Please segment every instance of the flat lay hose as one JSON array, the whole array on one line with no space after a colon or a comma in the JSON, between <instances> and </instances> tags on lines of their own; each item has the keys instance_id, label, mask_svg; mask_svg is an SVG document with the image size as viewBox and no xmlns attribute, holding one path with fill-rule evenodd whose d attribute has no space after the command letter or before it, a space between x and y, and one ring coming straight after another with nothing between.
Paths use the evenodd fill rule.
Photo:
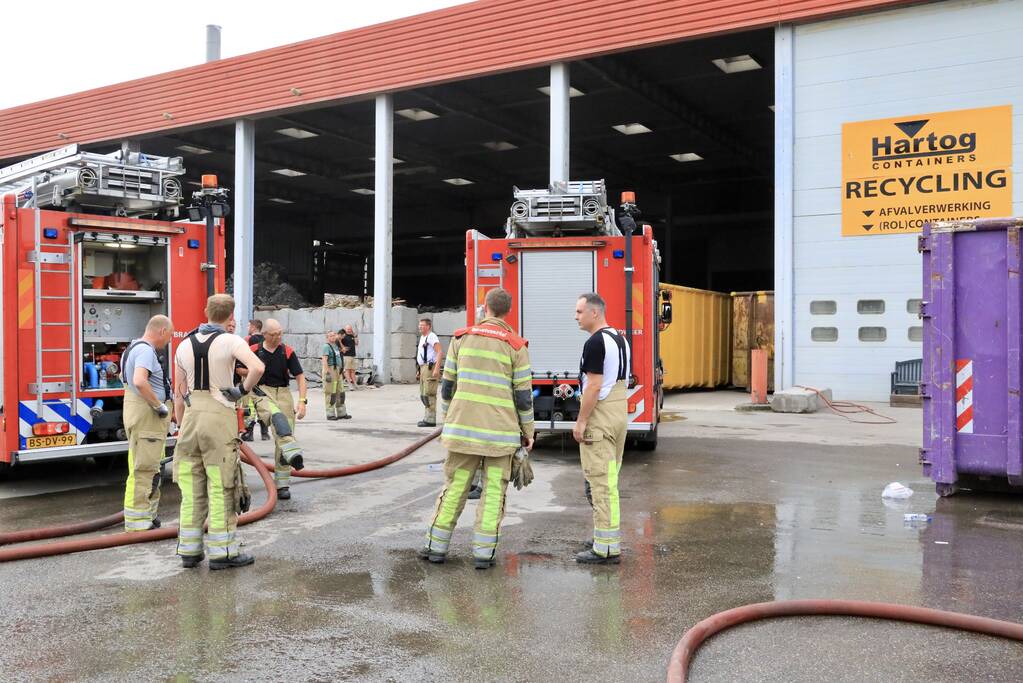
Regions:
<instances>
[{"instance_id":1,"label":"flat lay hose","mask_svg":"<svg viewBox=\"0 0 1023 683\"><path fill-rule=\"evenodd\" d=\"M178 534L178 526L171 526L139 532L123 532L96 537L0 549L0 562L4 562L80 552L175 538ZM241 461L256 468L267 490L267 498L262 506L239 516L238 521L239 526L263 519L274 509L277 501L276 489L272 474L255 454L243 443L241 449ZM50 529L38 529L20 533L35 533L37 538L54 537L38 534L47 533ZM96 520L93 524L97 524L104 520ZM102 519L108 520L113 516Z\"/></svg>"},{"instance_id":2,"label":"flat lay hose","mask_svg":"<svg viewBox=\"0 0 1023 683\"><path fill-rule=\"evenodd\" d=\"M804 616L850 616L903 621L975 632L1019 641L1023 641L1023 624L922 607L866 601L815 599L756 603L735 608L715 614L699 622L688 631L673 651L667 673L667 683L686 683L691 660L704 641L720 632L737 625L766 618Z\"/></svg>"},{"instance_id":3,"label":"flat lay hose","mask_svg":"<svg viewBox=\"0 0 1023 683\"><path fill-rule=\"evenodd\" d=\"M140 532L125 532L87 539L71 540L4 549L0 549L0 562L51 556L153 541L173 539L177 536L178 528L174 526ZM99 519L67 525L40 528L0 534L0 545L46 539L92 532L123 522L123 511ZM403 449L382 459L356 465L322 470L311 470L293 471L293 476L327 478L348 476L382 468L406 457L439 435L442 430L438 429ZM267 499L262 506L240 516L238 522L239 526L263 519L273 510L277 500L276 488L271 470L274 465L263 463L247 444L241 443L241 460L256 468L268 492Z\"/></svg>"},{"instance_id":4,"label":"flat lay hose","mask_svg":"<svg viewBox=\"0 0 1023 683\"><path fill-rule=\"evenodd\" d=\"M314 470L307 467L300 470L291 469L291 476L302 478L332 478L348 476L378 469L393 463L408 456L441 434L441 429L439 428L399 451L382 459L360 464L327 469ZM265 466L272 469L274 465L272 461L262 461Z\"/></svg>"}]
</instances>

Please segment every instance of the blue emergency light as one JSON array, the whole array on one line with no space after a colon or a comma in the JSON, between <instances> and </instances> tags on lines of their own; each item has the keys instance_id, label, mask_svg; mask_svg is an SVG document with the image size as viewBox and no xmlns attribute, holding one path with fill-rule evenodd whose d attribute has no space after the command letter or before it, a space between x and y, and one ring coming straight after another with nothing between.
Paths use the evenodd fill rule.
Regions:
<instances>
[{"instance_id":1,"label":"blue emergency light","mask_svg":"<svg viewBox=\"0 0 1023 683\"><path fill-rule=\"evenodd\" d=\"M503 257L501 253L499 252L493 252L491 256L492 261L501 261Z\"/></svg>"},{"instance_id":2,"label":"blue emergency light","mask_svg":"<svg viewBox=\"0 0 1023 683\"><path fill-rule=\"evenodd\" d=\"M193 249L198 249L200 246L200 241L196 239L189 239L188 242L188 248Z\"/></svg>"},{"instance_id":3,"label":"blue emergency light","mask_svg":"<svg viewBox=\"0 0 1023 683\"><path fill-rule=\"evenodd\" d=\"M56 239L58 236L58 230L55 228L45 228L43 232L45 238L50 239Z\"/></svg>"},{"instance_id":4,"label":"blue emergency light","mask_svg":"<svg viewBox=\"0 0 1023 683\"><path fill-rule=\"evenodd\" d=\"M613 258L618 259L620 259L624 258L624 250L616 249L617 250L613 250Z\"/></svg>"}]
</instances>

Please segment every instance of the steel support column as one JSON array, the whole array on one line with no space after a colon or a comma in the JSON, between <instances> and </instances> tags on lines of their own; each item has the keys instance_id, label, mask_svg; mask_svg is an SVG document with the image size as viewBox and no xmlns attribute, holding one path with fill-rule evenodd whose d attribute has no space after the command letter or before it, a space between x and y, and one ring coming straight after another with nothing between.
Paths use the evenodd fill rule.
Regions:
<instances>
[{"instance_id":1,"label":"steel support column","mask_svg":"<svg viewBox=\"0 0 1023 683\"><path fill-rule=\"evenodd\" d=\"M253 285L254 269L253 256L254 234L255 156L255 121L243 119L235 122L235 179L233 195L234 254L233 277L233 295L235 299L235 316L239 334L246 334L248 322L253 311Z\"/></svg>"},{"instance_id":2,"label":"steel support column","mask_svg":"<svg viewBox=\"0 0 1023 683\"><path fill-rule=\"evenodd\" d=\"M374 257L373 274L374 278L373 345L373 356L376 376L380 382L391 383L390 343L392 286L393 190L393 100L391 95L377 95L375 105L375 152Z\"/></svg>"},{"instance_id":3,"label":"steel support column","mask_svg":"<svg viewBox=\"0 0 1023 683\"><path fill-rule=\"evenodd\" d=\"M774 262L775 300L775 391L791 387L794 383L794 350L795 346L794 299L794 144L794 32L791 24L776 27L775 40L775 136L774 203L775 257Z\"/></svg>"},{"instance_id":4,"label":"steel support column","mask_svg":"<svg viewBox=\"0 0 1023 683\"><path fill-rule=\"evenodd\" d=\"M550 182L569 181L569 144L570 138L570 88L569 65L565 63L556 63L551 65L550 78Z\"/></svg>"}]
</instances>

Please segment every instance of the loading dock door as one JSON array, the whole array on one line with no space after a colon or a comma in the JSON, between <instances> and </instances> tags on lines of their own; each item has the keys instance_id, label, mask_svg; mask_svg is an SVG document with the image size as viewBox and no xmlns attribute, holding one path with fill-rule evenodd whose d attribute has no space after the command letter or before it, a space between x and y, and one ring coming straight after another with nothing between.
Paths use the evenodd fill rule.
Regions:
<instances>
[{"instance_id":1,"label":"loading dock door","mask_svg":"<svg viewBox=\"0 0 1023 683\"><path fill-rule=\"evenodd\" d=\"M564 251L522 253L520 260L521 297L520 302L520 329L522 336L529 340L529 353L533 372L538 377L544 377L548 371L560 375L568 372L574 377L578 372L582 346L588 335L579 329L574 317L575 306L580 294L595 291L595 254L591 251Z\"/></svg>"}]
</instances>

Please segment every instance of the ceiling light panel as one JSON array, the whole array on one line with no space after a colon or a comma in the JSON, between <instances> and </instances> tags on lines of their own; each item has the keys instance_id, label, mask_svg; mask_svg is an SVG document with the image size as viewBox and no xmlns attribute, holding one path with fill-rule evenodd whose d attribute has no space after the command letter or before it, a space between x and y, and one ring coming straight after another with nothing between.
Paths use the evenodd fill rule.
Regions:
<instances>
[{"instance_id":1,"label":"ceiling light panel","mask_svg":"<svg viewBox=\"0 0 1023 683\"><path fill-rule=\"evenodd\" d=\"M569 91L569 98L579 97L585 95L584 92L574 87L570 86ZM537 90L546 95L550 96L551 89L550 86L542 86Z\"/></svg>"},{"instance_id":2,"label":"ceiling light panel","mask_svg":"<svg viewBox=\"0 0 1023 683\"><path fill-rule=\"evenodd\" d=\"M699 161L703 160L704 158L698 154L690 152L688 153L681 153L669 155L670 158L682 163L686 162L690 162Z\"/></svg>"},{"instance_id":3,"label":"ceiling light panel","mask_svg":"<svg viewBox=\"0 0 1023 683\"><path fill-rule=\"evenodd\" d=\"M209 154L212 150L188 144L185 144L175 147L179 150L187 153L199 155Z\"/></svg>"},{"instance_id":4,"label":"ceiling light panel","mask_svg":"<svg viewBox=\"0 0 1023 683\"><path fill-rule=\"evenodd\" d=\"M443 179L443 182L453 185L458 186L462 186L469 185L474 183L474 181L459 177L451 178Z\"/></svg>"},{"instance_id":5,"label":"ceiling light panel","mask_svg":"<svg viewBox=\"0 0 1023 683\"><path fill-rule=\"evenodd\" d=\"M375 194L375 190L368 188L356 188L351 190L354 193L362 195L371 195Z\"/></svg>"},{"instance_id":6,"label":"ceiling light panel","mask_svg":"<svg viewBox=\"0 0 1023 683\"><path fill-rule=\"evenodd\" d=\"M481 143L484 147L493 151L507 151L519 148L518 146L512 143L505 141L492 141Z\"/></svg>"},{"instance_id":7,"label":"ceiling light panel","mask_svg":"<svg viewBox=\"0 0 1023 683\"><path fill-rule=\"evenodd\" d=\"M653 130L640 123L628 123L626 124L621 124L612 126L613 129L625 135L632 135L649 133Z\"/></svg>"},{"instance_id":8,"label":"ceiling light panel","mask_svg":"<svg viewBox=\"0 0 1023 683\"><path fill-rule=\"evenodd\" d=\"M761 69L761 65L749 54L735 56L716 59L712 60L713 64L726 74L731 74Z\"/></svg>"},{"instance_id":9,"label":"ceiling light panel","mask_svg":"<svg viewBox=\"0 0 1023 683\"><path fill-rule=\"evenodd\" d=\"M293 127L279 129L275 132L296 139L306 139L319 136L318 134L304 129Z\"/></svg>"},{"instance_id":10,"label":"ceiling light panel","mask_svg":"<svg viewBox=\"0 0 1023 683\"><path fill-rule=\"evenodd\" d=\"M270 197L268 201L280 204L293 204L295 201L274 197Z\"/></svg>"},{"instance_id":11,"label":"ceiling light panel","mask_svg":"<svg viewBox=\"0 0 1023 683\"><path fill-rule=\"evenodd\" d=\"M395 113L400 116L413 121L423 121L438 118L438 115L425 109L419 108L408 108L404 109L398 110Z\"/></svg>"},{"instance_id":12,"label":"ceiling light panel","mask_svg":"<svg viewBox=\"0 0 1023 683\"><path fill-rule=\"evenodd\" d=\"M271 170L273 173L288 177L298 177L306 175L306 172L298 171L293 169L285 168Z\"/></svg>"}]
</instances>

